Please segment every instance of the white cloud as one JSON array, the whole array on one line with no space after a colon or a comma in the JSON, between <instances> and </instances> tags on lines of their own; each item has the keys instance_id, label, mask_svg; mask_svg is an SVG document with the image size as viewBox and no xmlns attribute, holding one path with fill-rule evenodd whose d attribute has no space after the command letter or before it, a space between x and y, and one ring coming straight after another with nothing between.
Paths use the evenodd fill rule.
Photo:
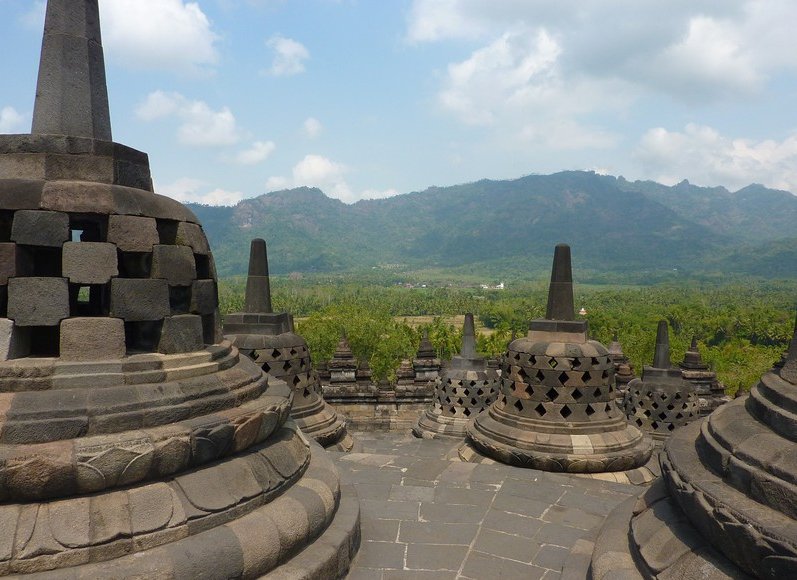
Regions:
<instances>
[{"instance_id":1,"label":"white cloud","mask_svg":"<svg viewBox=\"0 0 797 580\"><path fill-rule=\"evenodd\" d=\"M319 120L313 117L309 117L304 121L303 126L303 130L305 134L308 138L313 139L317 137L323 131L323 126Z\"/></svg>"},{"instance_id":2,"label":"white cloud","mask_svg":"<svg viewBox=\"0 0 797 580\"><path fill-rule=\"evenodd\" d=\"M305 71L304 62L310 57L310 53L304 45L292 39L277 35L271 38L267 41L267 45L273 50L274 55L271 68L266 72L274 76L291 76L299 74Z\"/></svg>"},{"instance_id":3,"label":"white cloud","mask_svg":"<svg viewBox=\"0 0 797 580\"><path fill-rule=\"evenodd\" d=\"M276 148L274 141L256 141L248 149L241 151L236 155L235 160L236 163L242 165L255 165L263 162L271 155Z\"/></svg>"},{"instance_id":4,"label":"white cloud","mask_svg":"<svg viewBox=\"0 0 797 580\"><path fill-rule=\"evenodd\" d=\"M217 188L209 191L203 191L207 184L201 180L185 177L179 179L172 183L155 188L157 193L170 197L183 203L194 202L209 205L235 205L244 198L244 194L240 192L229 191Z\"/></svg>"},{"instance_id":5,"label":"white cloud","mask_svg":"<svg viewBox=\"0 0 797 580\"><path fill-rule=\"evenodd\" d=\"M652 178L666 184L674 184L687 177L692 181L706 185L722 184L732 188L740 188L755 182L774 188L797 192L797 131L782 141L767 140L759 141L741 138L728 138L711 127L690 124L681 132L658 128L651 129L643 136L634 158Z\"/></svg>"},{"instance_id":6,"label":"white cloud","mask_svg":"<svg viewBox=\"0 0 797 580\"><path fill-rule=\"evenodd\" d=\"M164 118L175 117L181 121L176 133L179 142L186 145L204 147L225 146L237 143L240 139L240 132L233 114L227 106L215 111L203 101L191 100L176 92L167 93L162 91L157 91L148 95L144 102L136 108L136 114L140 120L149 122Z\"/></svg>"},{"instance_id":7,"label":"white cloud","mask_svg":"<svg viewBox=\"0 0 797 580\"><path fill-rule=\"evenodd\" d=\"M25 117L16 111L13 107L5 106L0 111L0 134L8 134L19 133L25 129Z\"/></svg>"},{"instance_id":8,"label":"white cloud","mask_svg":"<svg viewBox=\"0 0 797 580\"><path fill-rule=\"evenodd\" d=\"M219 60L216 44L220 37L212 30L211 22L201 9L198 3L181 0L100 0L103 25L103 43L110 58L115 59L133 68L154 69L194 74L205 71Z\"/></svg>"},{"instance_id":9,"label":"white cloud","mask_svg":"<svg viewBox=\"0 0 797 580\"><path fill-rule=\"evenodd\" d=\"M546 30L560 47L559 72L566 83L576 76L620 80L639 91L650 90L689 102L713 100L763 90L766 81L780 70L797 68L797 35L793 35L793 22L797 21L797 4L791 0L728 0L724 2L709 0L673 0L658 3L633 0L580 0L577 10L559 3L534 0L414 0L409 12L406 37L412 43L437 42L454 39L480 43L485 48L492 46L506 34L519 29Z\"/></svg>"},{"instance_id":10,"label":"white cloud","mask_svg":"<svg viewBox=\"0 0 797 580\"><path fill-rule=\"evenodd\" d=\"M380 190L370 189L363 191L361 195L361 199L381 199L385 198L392 197L399 194L398 190L391 188L384 190Z\"/></svg>"}]
</instances>

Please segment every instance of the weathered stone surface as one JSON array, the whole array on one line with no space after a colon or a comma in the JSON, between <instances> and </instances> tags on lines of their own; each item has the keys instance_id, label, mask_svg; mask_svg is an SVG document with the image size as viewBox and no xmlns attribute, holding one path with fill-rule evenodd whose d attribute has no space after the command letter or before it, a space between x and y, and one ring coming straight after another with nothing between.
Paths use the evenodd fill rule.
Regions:
<instances>
[{"instance_id":1,"label":"weathered stone surface","mask_svg":"<svg viewBox=\"0 0 797 580\"><path fill-rule=\"evenodd\" d=\"M8 283L8 279L13 277L30 275L33 264L32 259L29 254L24 248L14 243L0 243L0 285L4 285Z\"/></svg>"},{"instance_id":2,"label":"weathered stone surface","mask_svg":"<svg viewBox=\"0 0 797 580\"><path fill-rule=\"evenodd\" d=\"M8 317L14 320L17 326L55 326L70 314L68 282L63 278L30 277L28 278L14 278L9 280L8 289Z\"/></svg>"},{"instance_id":3,"label":"weathered stone surface","mask_svg":"<svg viewBox=\"0 0 797 580\"><path fill-rule=\"evenodd\" d=\"M109 215L107 241L114 244L121 250L127 252L152 252L153 246L159 243L159 238L156 225L156 220L152 218L123 215Z\"/></svg>"},{"instance_id":4,"label":"weathered stone surface","mask_svg":"<svg viewBox=\"0 0 797 580\"><path fill-rule=\"evenodd\" d=\"M12 227L11 240L20 244L36 246L61 247L69 238L69 217L66 213L49 211L20 210L15 212Z\"/></svg>"},{"instance_id":5,"label":"weathered stone surface","mask_svg":"<svg viewBox=\"0 0 797 580\"><path fill-rule=\"evenodd\" d=\"M158 349L160 353L169 354L183 353L201 350L204 346L201 317L194 315L177 315L164 318Z\"/></svg>"},{"instance_id":6,"label":"weathered stone surface","mask_svg":"<svg viewBox=\"0 0 797 580\"><path fill-rule=\"evenodd\" d=\"M152 277L167 280L170 285L185 286L190 286L197 277L196 266L192 249L185 246L155 245L153 249L152 266Z\"/></svg>"},{"instance_id":7,"label":"weathered stone surface","mask_svg":"<svg viewBox=\"0 0 797 580\"><path fill-rule=\"evenodd\" d=\"M72 284L104 284L109 282L111 278L118 275L117 254L116 246L110 243L96 242L68 242L63 245L62 264L63 277L67 277Z\"/></svg>"},{"instance_id":8,"label":"weathered stone surface","mask_svg":"<svg viewBox=\"0 0 797 580\"><path fill-rule=\"evenodd\" d=\"M196 314L205 315L209 315L214 313L218 304L216 284L215 280L197 280L192 283L191 292L190 312Z\"/></svg>"},{"instance_id":9,"label":"weathered stone surface","mask_svg":"<svg viewBox=\"0 0 797 580\"><path fill-rule=\"evenodd\" d=\"M0 318L0 361L4 361L27 356L30 347L29 334L16 327L14 321L7 318Z\"/></svg>"},{"instance_id":10,"label":"weathered stone surface","mask_svg":"<svg viewBox=\"0 0 797 580\"><path fill-rule=\"evenodd\" d=\"M126 321L142 321L159 320L169 315L170 311L168 284L166 280L151 279L128 279L114 278L111 282L111 296L110 315L116 318L120 318Z\"/></svg>"},{"instance_id":11,"label":"weathered stone surface","mask_svg":"<svg viewBox=\"0 0 797 580\"><path fill-rule=\"evenodd\" d=\"M198 224L185 222L181 222L177 224L176 243L179 245L189 246L195 254L210 254L210 249L206 237L202 229Z\"/></svg>"},{"instance_id":12,"label":"weathered stone surface","mask_svg":"<svg viewBox=\"0 0 797 580\"><path fill-rule=\"evenodd\" d=\"M121 359L126 353L124 321L118 318L91 317L89 318L70 318L62 321L60 329L60 357L65 360L84 361Z\"/></svg>"}]
</instances>

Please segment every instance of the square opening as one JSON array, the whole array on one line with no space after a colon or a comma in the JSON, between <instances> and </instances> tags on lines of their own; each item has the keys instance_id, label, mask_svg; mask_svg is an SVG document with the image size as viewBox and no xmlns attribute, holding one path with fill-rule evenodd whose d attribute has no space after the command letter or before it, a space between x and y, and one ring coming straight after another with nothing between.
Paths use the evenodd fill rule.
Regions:
<instances>
[{"instance_id":1,"label":"square opening","mask_svg":"<svg viewBox=\"0 0 797 580\"><path fill-rule=\"evenodd\" d=\"M29 327L26 329L30 334L30 356L35 357L58 357L60 354L60 326L40 326L38 327Z\"/></svg>"},{"instance_id":2,"label":"square opening","mask_svg":"<svg viewBox=\"0 0 797 580\"><path fill-rule=\"evenodd\" d=\"M126 350L128 355L140 353L146 353L157 352L163 321L159 320L156 321L125 322L125 334Z\"/></svg>"},{"instance_id":3,"label":"square opening","mask_svg":"<svg viewBox=\"0 0 797 580\"><path fill-rule=\"evenodd\" d=\"M70 216L70 241L75 242L103 242L107 240L107 234L108 220L107 216L77 214Z\"/></svg>"},{"instance_id":4,"label":"square opening","mask_svg":"<svg viewBox=\"0 0 797 580\"><path fill-rule=\"evenodd\" d=\"M8 289L7 285L2 285L0 288L0 317L5 318L7 317L8 309Z\"/></svg>"},{"instance_id":5,"label":"square opening","mask_svg":"<svg viewBox=\"0 0 797 580\"><path fill-rule=\"evenodd\" d=\"M97 317L108 316L110 311L110 290L109 285L89 285L69 284L70 298L70 315L81 317Z\"/></svg>"},{"instance_id":6,"label":"square opening","mask_svg":"<svg viewBox=\"0 0 797 580\"><path fill-rule=\"evenodd\" d=\"M177 240L177 231L179 222L171 220L157 219L156 221L156 225L159 237L159 243L163 245L175 245Z\"/></svg>"},{"instance_id":7,"label":"square opening","mask_svg":"<svg viewBox=\"0 0 797 580\"><path fill-rule=\"evenodd\" d=\"M149 278L151 273L152 263L152 254L147 252L124 252L118 249L119 278Z\"/></svg>"},{"instance_id":8,"label":"square opening","mask_svg":"<svg viewBox=\"0 0 797 580\"><path fill-rule=\"evenodd\" d=\"M4 210L0 212L0 242L7 242L11 241L11 232L13 220L14 212L12 211Z\"/></svg>"},{"instance_id":9,"label":"square opening","mask_svg":"<svg viewBox=\"0 0 797 580\"><path fill-rule=\"evenodd\" d=\"M201 316L203 332L203 342L207 345L216 344L216 314L210 314Z\"/></svg>"},{"instance_id":10,"label":"square opening","mask_svg":"<svg viewBox=\"0 0 797 580\"><path fill-rule=\"evenodd\" d=\"M196 271L197 279L212 279L210 260L210 255L194 254L195 261L196 267Z\"/></svg>"},{"instance_id":11,"label":"square opening","mask_svg":"<svg viewBox=\"0 0 797 580\"><path fill-rule=\"evenodd\" d=\"M171 314L188 314L190 310L192 286L169 286L169 298Z\"/></svg>"},{"instance_id":12,"label":"square opening","mask_svg":"<svg viewBox=\"0 0 797 580\"><path fill-rule=\"evenodd\" d=\"M62 277L62 249L58 247L32 246L27 246L17 245L17 252L23 252L26 258L28 275L36 277Z\"/></svg>"}]
</instances>

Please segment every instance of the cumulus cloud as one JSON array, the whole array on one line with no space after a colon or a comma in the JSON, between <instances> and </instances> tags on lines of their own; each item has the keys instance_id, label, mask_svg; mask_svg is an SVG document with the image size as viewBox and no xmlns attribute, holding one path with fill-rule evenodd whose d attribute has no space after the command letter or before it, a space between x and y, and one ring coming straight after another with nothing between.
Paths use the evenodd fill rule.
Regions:
<instances>
[{"instance_id":1,"label":"cumulus cloud","mask_svg":"<svg viewBox=\"0 0 797 580\"><path fill-rule=\"evenodd\" d=\"M539 0L414 0L408 14L406 38L412 43L437 42L454 39L476 42L487 49L508 33L516 29L545 30L559 45L561 53L557 67L565 82L581 77L620 80L637 90L656 91L681 100L707 102L740 92L749 93L762 90L767 80L780 70L797 68L797 35L792 34L791 25L797 18L797 4L790 0L730 0L723 2L708 0L675 0L657 3L622 0L581 0L576 10L561 4ZM536 50L529 46L529 55Z\"/></svg>"},{"instance_id":2,"label":"cumulus cloud","mask_svg":"<svg viewBox=\"0 0 797 580\"><path fill-rule=\"evenodd\" d=\"M233 114L227 106L215 111L205 101L191 100L176 92L154 91L135 110L139 119L149 122L160 119L173 117L179 120L177 136L179 142L186 145L202 147L227 146L237 143L240 139L240 132Z\"/></svg>"},{"instance_id":3,"label":"cumulus cloud","mask_svg":"<svg viewBox=\"0 0 797 580\"><path fill-rule=\"evenodd\" d=\"M649 130L642 138L635 154L635 159L652 178L667 184L675 184L687 176L693 181L706 185L722 184L732 188L740 188L753 182L762 183L767 186L797 193L797 133L793 133L782 141L768 140L756 140L726 137L711 127L694 124L688 124L683 131L671 131L660 127Z\"/></svg>"},{"instance_id":4,"label":"cumulus cloud","mask_svg":"<svg viewBox=\"0 0 797 580\"><path fill-rule=\"evenodd\" d=\"M313 117L309 117L304 121L303 125L303 129L304 133L308 138L313 139L317 137L323 131L323 126L319 120Z\"/></svg>"},{"instance_id":5,"label":"cumulus cloud","mask_svg":"<svg viewBox=\"0 0 797 580\"><path fill-rule=\"evenodd\" d=\"M271 67L266 72L274 76L291 76L299 74L305 71L305 67L304 62L311 56L306 47L297 41L278 35L271 37L267 42L267 45L274 53Z\"/></svg>"},{"instance_id":6,"label":"cumulus cloud","mask_svg":"<svg viewBox=\"0 0 797 580\"><path fill-rule=\"evenodd\" d=\"M230 191L216 188L211 190L206 189L207 185L204 181L193 178L186 177L178 179L174 182L156 188L156 191L161 194L172 198L183 203L194 202L209 205L224 205L228 206L236 204L244 198L244 194L240 192Z\"/></svg>"},{"instance_id":7,"label":"cumulus cloud","mask_svg":"<svg viewBox=\"0 0 797 580\"><path fill-rule=\"evenodd\" d=\"M26 118L14 108L9 106L5 106L0 111L0 134L11 134L18 133L25 130Z\"/></svg>"},{"instance_id":8,"label":"cumulus cloud","mask_svg":"<svg viewBox=\"0 0 797 580\"><path fill-rule=\"evenodd\" d=\"M100 0L103 25L103 43L110 58L115 59L133 68L167 70L182 73L196 73L206 71L219 60L216 44L220 37L213 31L211 22L201 9L198 3L181 0Z\"/></svg>"},{"instance_id":9,"label":"cumulus cloud","mask_svg":"<svg viewBox=\"0 0 797 580\"><path fill-rule=\"evenodd\" d=\"M255 141L249 148L239 152L235 157L235 163L242 165L255 165L263 162L271 155L276 148L276 144L272 141Z\"/></svg>"}]
</instances>

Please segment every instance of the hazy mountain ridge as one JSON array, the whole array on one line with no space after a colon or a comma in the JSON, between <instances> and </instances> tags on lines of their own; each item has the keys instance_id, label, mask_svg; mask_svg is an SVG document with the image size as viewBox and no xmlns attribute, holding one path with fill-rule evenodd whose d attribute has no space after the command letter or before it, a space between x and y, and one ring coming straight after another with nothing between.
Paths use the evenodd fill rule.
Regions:
<instances>
[{"instance_id":1,"label":"hazy mountain ridge","mask_svg":"<svg viewBox=\"0 0 797 580\"><path fill-rule=\"evenodd\" d=\"M601 270L623 273L663 269L687 272L706 270L779 277L797 276L797 196L753 184L734 193L722 188L702 188L683 182L671 188L654 182L630 182L622 178L573 171L547 175L531 175L516 180L496 181L486 180L449 187L438 187L379 200L363 200L349 206L311 187L279 191L242 201L233 208L190 205L203 224L212 245L220 276L246 273L249 239L262 236L269 243L272 272L330 272L366 268L384 264L403 264L409 269L459 267L474 263L512 264L513 257L520 267L547 262L554 243L569 242L579 263Z\"/></svg>"}]
</instances>

